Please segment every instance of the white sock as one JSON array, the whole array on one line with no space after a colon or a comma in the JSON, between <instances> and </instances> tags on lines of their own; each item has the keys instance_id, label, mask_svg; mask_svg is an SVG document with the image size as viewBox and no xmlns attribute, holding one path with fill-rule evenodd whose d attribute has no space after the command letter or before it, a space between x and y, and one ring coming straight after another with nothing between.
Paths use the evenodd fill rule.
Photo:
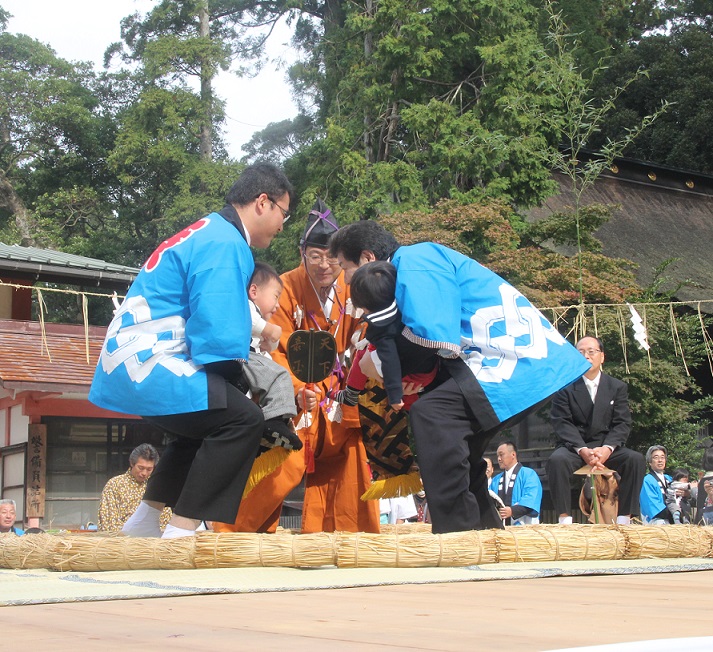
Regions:
<instances>
[{"instance_id":1,"label":"white sock","mask_svg":"<svg viewBox=\"0 0 713 652\"><path fill-rule=\"evenodd\" d=\"M169 523L166 527L164 532L161 538L164 539L183 538L181 537L195 536L195 530L190 530L181 528L174 526Z\"/></svg>"},{"instance_id":2,"label":"white sock","mask_svg":"<svg viewBox=\"0 0 713 652\"><path fill-rule=\"evenodd\" d=\"M123 527L122 532L127 535L133 537L160 537L161 535L159 520L162 511L153 507L142 501L137 509L134 513L127 521Z\"/></svg>"},{"instance_id":3,"label":"white sock","mask_svg":"<svg viewBox=\"0 0 713 652\"><path fill-rule=\"evenodd\" d=\"M618 515L616 523L618 524L625 525L629 525L631 524L631 520L630 516L626 515Z\"/></svg>"},{"instance_id":4,"label":"white sock","mask_svg":"<svg viewBox=\"0 0 713 652\"><path fill-rule=\"evenodd\" d=\"M573 524L573 521L572 516L560 516L559 519L559 524Z\"/></svg>"}]
</instances>

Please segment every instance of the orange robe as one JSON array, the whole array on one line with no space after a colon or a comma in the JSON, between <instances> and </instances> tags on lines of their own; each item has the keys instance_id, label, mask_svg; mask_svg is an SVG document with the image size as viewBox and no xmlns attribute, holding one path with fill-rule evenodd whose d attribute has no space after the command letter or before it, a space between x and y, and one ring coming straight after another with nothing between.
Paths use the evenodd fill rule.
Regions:
<instances>
[{"instance_id":1,"label":"orange robe","mask_svg":"<svg viewBox=\"0 0 713 652\"><path fill-rule=\"evenodd\" d=\"M324 531L379 532L379 512L376 500L363 501L359 498L370 486L371 478L356 406L338 406L329 400L312 412L313 421L308 429L297 429L301 439L310 443L300 451L291 453L278 469L261 481L242 501L235 524L213 523L217 532L274 532L278 524L283 501L292 490L299 485L306 470L305 450L309 447L314 453L314 472L307 472L301 532L307 533ZM282 327L282 336L278 349L271 354L274 360L289 370L286 354L287 340L295 330L308 330L312 328L330 331L335 337L340 360L348 347L359 322L343 312L349 292L341 273L335 284L329 319L325 317L321 304L303 265L280 276L284 285L278 309L270 321ZM328 391L343 388L346 374L345 369L341 380L336 369L331 376L317 385L323 399ZM330 407L332 414L341 408L341 421L331 420L328 414ZM296 394L305 385L292 375Z\"/></svg>"}]
</instances>

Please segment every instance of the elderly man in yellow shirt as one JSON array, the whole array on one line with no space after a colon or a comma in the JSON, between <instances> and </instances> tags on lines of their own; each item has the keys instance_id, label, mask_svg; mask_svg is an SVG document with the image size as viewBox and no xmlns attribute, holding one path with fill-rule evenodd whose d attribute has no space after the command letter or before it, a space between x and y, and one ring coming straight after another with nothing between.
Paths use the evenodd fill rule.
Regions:
<instances>
[{"instance_id":1,"label":"elderly man in yellow shirt","mask_svg":"<svg viewBox=\"0 0 713 652\"><path fill-rule=\"evenodd\" d=\"M98 529L102 531L120 531L128 519L137 509L144 495L148 479L151 475L159 458L158 452L152 445L144 443L136 447L129 456L129 468L124 474L111 478L104 487L101 495L98 518ZM164 508L160 518L160 527L162 531L171 517L171 508ZM159 531L155 536L161 536Z\"/></svg>"}]
</instances>

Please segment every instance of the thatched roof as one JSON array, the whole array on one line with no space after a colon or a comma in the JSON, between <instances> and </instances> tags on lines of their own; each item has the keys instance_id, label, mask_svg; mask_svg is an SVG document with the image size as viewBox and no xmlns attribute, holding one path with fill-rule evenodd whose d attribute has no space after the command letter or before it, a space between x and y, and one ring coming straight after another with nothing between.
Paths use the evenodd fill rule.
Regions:
<instances>
[{"instance_id":1,"label":"thatched roof","mask_svg":"<svg viewBox=\"0 0 713 652\"><path fill-rule=\"evenodd\" d=\"M594 204L617 205L611 220L602 226L594 235L603 243L603 253L608 256L628 259L638 264L637 279L641 285L646 286L652 281L655 268L670 257L680 259L666 270L665 275L675 281L691 280L695 285L682 288L676 293L676 298L682 301L713 300L713 177L626 159L620 159L583 194L582 204ZM548 199L541 207L528 211L528 219L538 220L557 212L572 210L574 206L573 194L568 188L568 179L562 175L555 175L560 183L561 193ZM573 254L572 248L552 247L562 253ZM700 305L707 312L713 312L713 302Z\"/></svg>"}]
</instances>

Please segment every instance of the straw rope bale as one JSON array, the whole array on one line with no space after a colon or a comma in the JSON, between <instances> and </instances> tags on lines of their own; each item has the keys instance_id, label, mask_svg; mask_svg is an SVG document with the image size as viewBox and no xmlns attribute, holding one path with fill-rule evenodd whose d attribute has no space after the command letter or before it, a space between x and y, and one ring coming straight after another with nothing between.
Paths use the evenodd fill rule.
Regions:
<instances>
[{"instance_id":1,"label":"straw rope bale","mask_svg":"<svg viewBox=\"0 0 713 652\"><path fill-rule=\"evenodd\" d=\"M408 535L400 535L394 532L386 534L358 533L345 533L340 539L337 546L337 566L341 568L411 567L422 567L437 566L441 556L441 542L438 536L420 534Z\"/></svg>"},{"instance_id":2,"label":"straw rope bale","mask_svg":"<svg viewBox=\"0 0 713 652\"><path fill-rule=\"evenodd\" d=\"M511 527L504 529L432 534L429 526L422 524L384 526L382 535L354 532L300 534L295 530L281 530L274 534L200 532L194 537L174 539L131 538L116 534L36 534L28 535L0 534L0 567L14 569L47 568L64 571L140 570L245 567L249 566L312 567L334 565L344 568L369 567L458 567L505 562L583 561L628 559L713 557L713 527L675 525L659 527L633 525L544 525Z\"/></svg>"},{"instance_id":3,"label":"straw rope bale","mask_svg":"<svg viewBox=\"0 0 713 652\"><path fill-rule=\"evenodd\" d=\"M709 557L713 557L713 527L709 526L703 526L699 529L704 540L708 542L709 549L707 554L701 556Z\"/></svg>"},{"instance_id":4,"label":"straw rope bale","mask_svg":"<svg viewBox=\"0 0 713 652\"><path fill-rule=\"evenodd\" d=\"M399 567L406 568L448 566L465 566L495 562L497 555L495 536L495 530L483 530L433 535L427 532L408 534L400 534L396 532L385 534L353 533L342 533L337 544L337 566L343 568L370 567Z\"/></svg>"},{"instance_id":5,"label":"straw rope bale","mask_svg":"<svg viewBox=\"0 0 713 652\"><path fill-rule=\"evenodd\" d=\"M380 530L381 534L390 534L395 532L400 534L411 533L431 533L432 527L430 523L416 522L412 523L407 521L406 523L396 524L384 524L380 525Z\"/></svg>"},{"instance_id":6,"label":"straw rope bale","mask_svg":"<svg viewBox=\"0 0 713 652\"><path fill-rule=\"evenodd\" d=\"M711 537L704 531L709 529L693 525L672 525L653 527L630 525L607 526L615 528L624 534L627 542L624 559L670 558L683 558L711 556Z\"/></svg>"},{"instance_id":7,"label":"straw rope bale","mask_svg":"<svg viewBox=\"0 0 713 652\"><path fill-rule=\"evenodd\" d=\"M500 530L472 530L474 531L452 533L436 535L440 538L442 550L438 566L449 567L468 566L472 565L496 563L499 552L497 542L497 535Z\"/></svg>"},{"instance_id":8,"label":"straw rope bale","mask_svg":"<svg viewBox=\"0 0 713 652\"><path fill-rule=\"evenodd\" d=\"M622 559L626 544L624 535L605 526L589 525L535 525L512 527L497 531L497 542L499 553L497 561L504 562L580 561L585 560L609 560Z\"/></svg>"},{"instance_id":9,"label":"straw rope bale","mask_svg":"<svg viewBox=\"0 0 713 652\"><path fill-rule=\"evenodd\" d=\"M2 533L0 537L0 567L12 569L24 569L49 568L52 563L53 557L57 550L66 544L63 539L50 534L43 533L18 536L13 533Z\"/></svg>"},{"instance_id":10,"label":"straw rope bale","mask_svg":"<svg viewBox=\"0 0 713 652\"><path fill-rule=\"evenodd\" d=\"M187 537L175 539L116 537L104 537L85 534L76 536L61 538L62 545L56 547L52 556L52 562L48 567L55 570L68 571L150 570L178 570L195 568L194 557L195 537Z\"/></svg>"},{"instance_id":11,"label":"straw rope bale","mask_svg":"<svg viewBox=\"0 0 713 652\"><path fill-rule=\"evenodd\" d=\"M339 534L335 533L320 533L300 535L287 534L223 533L203 532L196 535L195 563L197 568L257 567L315 567L336 564L335 541Z\"/></svg>"}]
</instances>

